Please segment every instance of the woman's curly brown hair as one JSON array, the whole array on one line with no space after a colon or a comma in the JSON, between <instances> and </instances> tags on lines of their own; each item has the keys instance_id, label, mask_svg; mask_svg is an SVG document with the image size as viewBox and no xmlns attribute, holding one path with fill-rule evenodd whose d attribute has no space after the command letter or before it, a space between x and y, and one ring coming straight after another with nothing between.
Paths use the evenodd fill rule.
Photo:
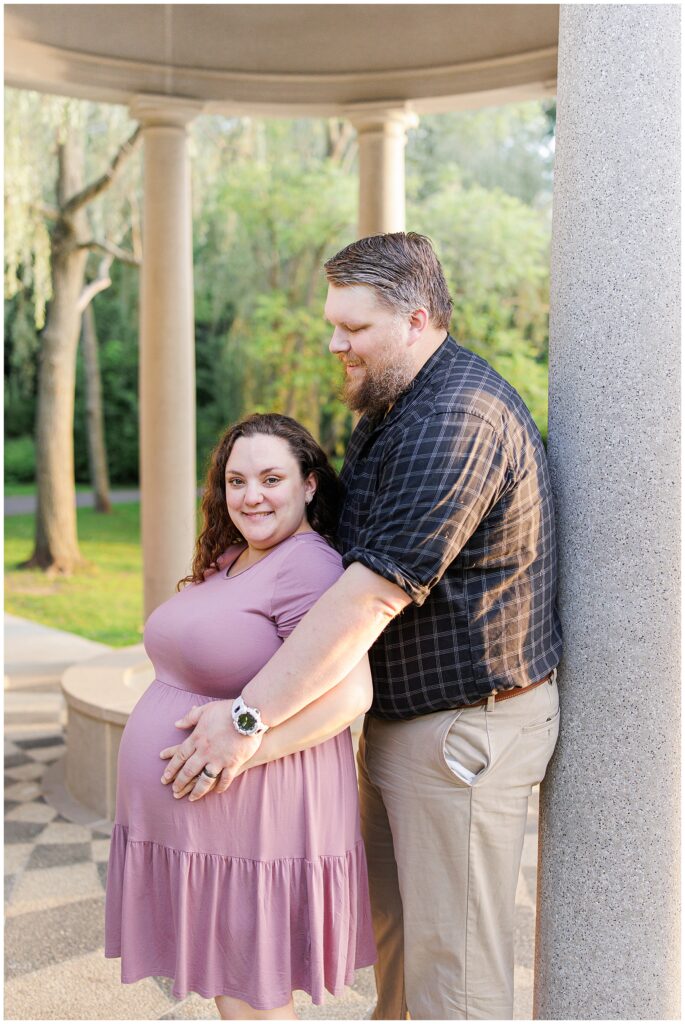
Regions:
<instances>
[{"instance_id":1,"label":"woman's curly brown hair","mask_svg":"<svg viewBox=\"0 0 685 1024\"><path fill-rule=\"evenodd\" d=\"M187 583L202 583L210 571L219 569L218 560L229 546L245 541L230 518L227 510L225 472L229 456L237 439L261 434L283 438L299 465L303 480L313 474L316 480L316 491L305 512L311 527L335 546L335 535L342 498L342 488L336 474L325 453L306 428L290 417L273 413L255 413L229 427L212 452L202 499L203 528L196 542L191 574L178 582L178 588Z\"/></svg>"}]
</instances>

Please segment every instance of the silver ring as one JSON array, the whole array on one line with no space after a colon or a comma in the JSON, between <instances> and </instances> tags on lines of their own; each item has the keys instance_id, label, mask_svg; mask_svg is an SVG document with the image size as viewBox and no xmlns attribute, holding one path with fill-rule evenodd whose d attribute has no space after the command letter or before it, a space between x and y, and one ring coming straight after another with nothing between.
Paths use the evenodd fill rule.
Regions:
<instances>
[{"instance_id":1,"label":"silver ring","mask_svg":"<svg viewBox=\"0 0 685 1024\"><path fill-rule=\"evenodd\" d=\"M207 770L207 766L205 766L200 773L213 780L217 778L221 772L221 770L214 774Z\"/></svg>"}]
</instances>

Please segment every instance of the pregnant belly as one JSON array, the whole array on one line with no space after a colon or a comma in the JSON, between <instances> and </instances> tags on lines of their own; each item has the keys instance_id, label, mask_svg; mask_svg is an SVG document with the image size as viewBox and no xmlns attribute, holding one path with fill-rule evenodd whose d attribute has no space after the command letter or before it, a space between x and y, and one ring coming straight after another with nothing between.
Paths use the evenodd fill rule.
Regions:
<instances>
[{"instance_id":1,"label":"pregnant belly","mask_svg":"<svg viewBox=\"0 0 685 1024\"><path fill-rule=\"evenodd\" d=\"M129 841L148 842L188 852L262 860L339 854L354 845L359 836L356 783L349 731L313 748L243 772L223 794L212 793L197 802L174 798L171 786L160 783L166 762L159 755L162 749L183 742L193 731L176 729L174 723L194 705L210 703L211 699L155 680L137 703L124 730L119 751L116 822L127 828Z\"/></svg>"}]
</instances>

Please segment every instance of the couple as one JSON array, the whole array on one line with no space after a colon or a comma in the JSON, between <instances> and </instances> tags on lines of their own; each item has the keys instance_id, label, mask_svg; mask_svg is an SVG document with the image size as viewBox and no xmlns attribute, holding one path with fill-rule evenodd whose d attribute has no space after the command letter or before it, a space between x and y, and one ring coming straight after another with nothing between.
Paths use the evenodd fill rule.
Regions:
<instances>
[{"instance_id":1,"label":"couple","mask_svg":"<svg viewBox=\"0 0 685 1024\"><path fill-rule=\"evenodd\" d=\"M157 675L129 718L120 749L118 799L108 878L106 956L122 956L122 981L169 975L179 998L191 990L215 999L222 1019L293 1018L292 991L304 988L317 1004L352 980L354 969L376 962L377 1019L501 1019L512 1018L515 894L530 790L543 776L559 731L556 667L561 651L552 499L543 444L523 400L486 362L456 344L448 333L452 304L439 262L428 240L411 232L361 238L325 263L329 286L325 314L333 329L330 349L345 365L344 398L362 416L349 443L340 484L321 449L300 425L282 415L255 415L230 428L214 451L203 500L204 522L187 586L149 616L144 639ZM368 708L359 749L360 829L349 723Z\"/></svg>"}]
</instances>

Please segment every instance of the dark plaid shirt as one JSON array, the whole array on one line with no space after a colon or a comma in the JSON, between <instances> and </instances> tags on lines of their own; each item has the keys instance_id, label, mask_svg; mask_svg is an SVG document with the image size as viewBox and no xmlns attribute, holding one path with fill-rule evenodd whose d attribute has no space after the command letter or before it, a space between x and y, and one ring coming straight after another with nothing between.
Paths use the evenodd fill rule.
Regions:
<instances>
[{"instance_id":1,"label":"dark plaid shirt","mask_svg":"<svg viewBox=\"0 0 685 1024\"><path fill-rule=\"evenodd\" d=\"M560 660L562 637L556 606L557 566L553 506L545 452L537 427L518 393L481 358L457 345L449 335L383 420L373 422L363 416L351 437L342 472L346 495L338 534L345 567L356 561L404 589L413 602L387 626L370 651L375 696L370 713L386 718L407 718L478 701L492 691L521 686L545 677Z\"/></svg>"}]
</instances>

